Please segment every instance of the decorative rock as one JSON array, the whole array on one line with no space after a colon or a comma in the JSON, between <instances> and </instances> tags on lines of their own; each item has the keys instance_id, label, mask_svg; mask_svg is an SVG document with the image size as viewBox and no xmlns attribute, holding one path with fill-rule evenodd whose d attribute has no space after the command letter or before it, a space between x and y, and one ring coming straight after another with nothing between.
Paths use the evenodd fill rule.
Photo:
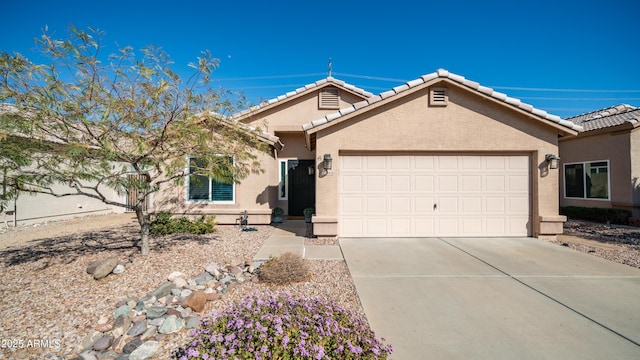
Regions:
<instances>
[{"instance_id":1,"label":"decorative rock","mask_svg":"<svg viewBox=\"0 0 640 360\"><path fill-rule=\"evenodd\" d=\"M99 339L93 344L93 349L97 351L102 351L108 349L111 345L113 340L113 336L104 336Z\"/></svg>"},{"instance_id":2,"label":"decorative rock","mask_svg":"<svg viewBox=\"0 0 640 360\"><path fill-rule=\"evenodd\" d=\"M207 272L203 272L195 277L193 280L195 281L195 285L200 285L205 284L213 280L216 280Z\"/></svg>"},{"instance_id":3,"label":"decorative rock","mask_svg":"<svg viewBox=\"0 0 640 360\"><path fill-rule=\"evenodd\" d=\"M141 345L136 349L129 355L129 360L145 360L153 358L157 352L160 344L156 341L147 341Z\"/></svg>"},{"instance_id":4,"label":"decorative rock","mask_svg":"<svg viewBox=\"0 0 640 360\"><path fill-rule=\"evenodd\" d=\"M198 317L196 316L190 316L192 317L188 317L186 323L185 328L188 329L193 329L197 328L200 324L200 321Z\"/></svg>"},{"instance_id":5,"label":"decorative rock","mask_svg":"<svg viewBox=\"0 0 640 360\"><path fill-rule=\"evenodd\" d=\"M193 310L190 308L186 308L179 312L179 316L183 318L186 318L192 315L193 314Z\"/></svg>"},{"instance_id":6,"label":"decorative rock","mask_svg":"<svg viewBox=\"0 0 640 360\"><path fill-rule=\"evenodd\" d=\"M117 264L115 268L112 271L112 273L117 275L122 274L125 272L125 268L123 264Z\"/></svg>"},{"instance_id":7,"label":"decorative rock","mask_svg":"<svg viewBox=\"0 0 640 360\"><path fill-rule=\"evenodd\" d=\"M181 316L181 312L176 309L172 308L169 308L167 312L167 315L172 315L180 317Z\"/></svg>"},{"instance_id":8,"label":"decorative rock","mask_svg":"<svg viewBox=\"0 0 640 360\"><path fill-rule=\"evenodd\" d=\"M182 306L191 308L195 312L201 312L204 308L207 301L207 295L200 291L196 291L190 295L182 302Z\"/></svg>"},{"instance_id":9,"label":"decorative rock","mask_svg":"<svg viewBox=\"0 0 640 360\"><path fill-rule=\"evenodd\" d=\"M167 310L167 308L159 306L153 306L147 309L147 313L146 315L148 319L153 319L158 318L166 314Z\"/></svg>"},{"instance_id":10,"label":"decorative rock","mask_svg":"<svg viewBox=\"0 0 640 360\"><path fill-rule=\"evenodd\" d=\"M88 274L93 275L94 272L97 267L102 261L103 260L98 260L100 261L95 261L91 263L87 266L86 271Z\"/></svg>"},{"instance_id":11,"label":"decorative rock","mask_svg":"<svg viewBox=\"0 0 640 360\"><path fill-rule=\"evenodd\" d=\"M130 305L123 305L116 309L116 310L113 315L113 318L116 319L121 315L127 315L131 310L132 309L128 306Z\"/></svg>"},{"instance_id":12,"label":"decorative rock","mask_svg":"<svg viewBox=\"0 0 640 360\"><path fill-rule=\"evenodd\" d=\"M112 350L107 350L109 351L104 351L98 354L97 355L98 360L117 360L118 356L118 354Z\"/></svg>"},{"instance_id":13,"label":"decorative rock","mask_svg":"<svg viewBox=\"0 0 640 360\"><path fill-rule=\"evenodd\" d=\"M162 325L165 320L165 318L160 317L158 318L152 319L148 324L152 326L158 327Z\"/></svg>"},{"instance_id":14,"label":"decorative rock","mask_svg":"<svg viewBox=\"0 0 640 360\"><path fill-rule=\"evenodd\" d=\"M219 294L215 292L211 293L205 294L207 302L208 301L215 301L220 299L221 298L220 294Z\"/></svg>"},{"instance_id":15,"label":"decorative rock","mask_svg":"<svg viewBox=\"0 0 640 360\"><path fill-rule=\"evenodd\" d=\"M125 345L134 339L134 338L130 336L125 334L125 335L120 336L115 339L112 344L112 349L118 353L124 352L123 351L123 349Z\"/></svg>"},{"instance_id":16,"label":"decorative rock","mask_svg":"<svg viewBox=\"0 0 640 360\"><path fill-rule=\"evenodd\" d=\"M169 334L174 333L178 331L183 327L185 322L183 319L179 318L174 315L169 315L158 329L159 334Z\"/></svg>"},{"instance_id":17,"label":"decorative rock","mask_svg":"<svg viewBox=\"0 0 640 360\"><path fill-rule=\"evenodd\" d=\"M143 344L143 341L138 338L134 338L134 339L125 344L122 350L124 354L125 353L130 354L140 346Z\"/></svg>"},{"instance_id":18,"label":"decorative rock","mask_svg":"<svg viewBox=\"0 0 640 360\"><path fill-rule=\"evenodd\" d=\"M109 318L105 316L101 317L98 321L98 324L105 324L109 322Z\"/></svg>"},{"instance_id":19,"label":"decorative rock","mask_svg":"<svg viewBox=\"0 0 640 360\"><path fill-rule=\"evenodd\" d=\"M145 314L140 314L142 315L138 315L132 318L132 320L134 323L142 320L146 320L146 318L147 318Z\"/></svg>"},{"instance_id":20,"label":"decorative rock","mask_svg":"<svg viewBox=\"0 0 640 360\"><path fill-rule=\"evenodd\" d=\"M229 273L233 276L235 276L242 273L243 271L242 269L237 266L233 266L229 268Z\"/></svg>"},{"instance_id":21,"label":"decorative rock","mask_svg":"<svg viewBox=\"0 0 640 360\"><path fill-rule=\"evenodd\" d=\"M193 292L193 291L189 289L185 289L181 291L180 296L180 297L185 298L186 298L192 294Z\"/></svg>"},{"instance_id":22,"label":"decorative rock","mask_svg":"<svg viewBox=\"0 0 640 360\"><path fill-rule=\"evenodd\" d=\"M181 291L180 289L176 288L175 288L171 290L171 295L178 296L180 295Z\"/></svg>"},{"instance_id":23,"label":"decorative rock","mask_svg":"<svg viewBox=\"0 0 640 360\"><path fill-rule=\"evenodd\" d=\"M98 360L97 356L96 355L93 351L85 351L87 352L82 352L79 356L80 359L83 360Z\"/></svg>"},{"instance_id":24,"label":"decorative rock","mask_svg":"<svg viewBox=\"0 0 640 360\"><path fill-rule=\"evenodd\" d=\"M173 272L167 276L167 280L169 281L176 282L174 281L178 278L186 279L187 277L187 275L181 272L177 271L176 271L174 272Z\"/></svg>"},{"instance_id":25,"label":"decorative rock","mask_svg":"<svg viewBox=\"0 0 640 360\"><path fill-rule=\"evenodd\" d=\"M189 286L188 285L187 281L183 278L177 278L173 280L175 287L179 288L183 288L187 286Z\"/></svg>"},{"instance_id":26,"label":"decorative rock","mask_svg":"<svg viewBox=\"0 0 640 360\"><path fill-rule=\"evenodd\" d=\"M95 330L104 333L109 331L113 328L112 324L108 324L108 323L106 324L100 324L96 325Z\"/></svg>"},{"instance_id":27,"label":"decorative rock","mask_svg":"<svg viewBox=\"0 0 640 360\"><path fill-rule=\"evenodd\" d=\"M157 327L155 326L149 326L147 329L140 337L141 340L146 341L155 337L157 333Z\"/></svg>"},{"instance_id":28,"label":"decorative rock","mask_svg":"<svg viewBox=\"0 0 640 360\"><path fill-rule=\"evenodd\" d=\"M147 329L147 325L146 320L141 320L134 323L127 333L127 335L134 336L134 337L143 334Z\"/></svg>"},{"instance_id":29,"label":"decorative rock","mask_svg":"<svg viewBox=\"0 0 640 360\"><path fill-rule=\"evenodd\" d=\"M171 293L171 288L172 290L175 286L174 282L169 281L163 284L151 293L148 295L151 297L156 296L154 297L158 298L166 296Z\"/></svg>"},{"instance_id":30,"label":"decorative rock","mask_svg":"<svg viewBox=\"0 0 640 360\"><path fill-rule=\"evenodd\" d=\"M102 332L97 331L95 331L85 337L82 342L82 348L87 349L87 348L91 348L95 342L103 336Z\"/></svg>"},{"instance_id":31,"label":"decorative rock","mask_svg":"<svg viewBox=\"0 0 640 360\"><path fill-rule=\"evenodd\" d=\"M114 257L109 258L100 262L95 268L93 272L93 276L96 281L103 278L110 274L118 264L118 259Z\"/></svg>"},{"instance_id":32,"label":"decorative rock","mask_svg":"<svg viewBox=\"0 0 640 360\"><path fill-rule=\"evenodd\" d=\"M125 353L121 354L114 360L129 360L129 354L123 354Z\"/></svg>"},{"instance_id":33,"label":"decorative rock","mask_svg":"<svg viewBox=\"0 0 640 360\"><path fill-rule=\"evenodd\" d=\"M112 336L117 337L123 335L127 332L131 324L131 319L125 314L121 314L114 322L112 332Z\"/></svg>"}]
</instances>

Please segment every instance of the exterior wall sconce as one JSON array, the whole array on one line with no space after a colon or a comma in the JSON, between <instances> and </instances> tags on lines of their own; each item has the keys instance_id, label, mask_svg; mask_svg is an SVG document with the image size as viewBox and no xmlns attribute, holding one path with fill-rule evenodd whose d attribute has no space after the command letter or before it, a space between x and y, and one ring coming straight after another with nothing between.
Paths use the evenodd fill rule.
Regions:
<instances>
[{"instance_id":1,"label":"exterior wall sconce","mask_svg":"<svg viewBox=\"0 0 640 360\"><path fill-rule=\"evenodd\" d=\"M330 154L324 154L323 163L323 169L327 171L332 169L332 158Z\"/></svg>"},{"instance_id":2,"label":"exterior wall sconce","mask_svg":"<svg viewBox=\"0 0 640 360\"><path fill-rule=\"evenodd\" d=\"M553 154L548 154L545 156L545 160L549 163L549 168L552 169L557 169L559 168L559 164L560 158L557 156Z\"/></svg>"}]
</instances>

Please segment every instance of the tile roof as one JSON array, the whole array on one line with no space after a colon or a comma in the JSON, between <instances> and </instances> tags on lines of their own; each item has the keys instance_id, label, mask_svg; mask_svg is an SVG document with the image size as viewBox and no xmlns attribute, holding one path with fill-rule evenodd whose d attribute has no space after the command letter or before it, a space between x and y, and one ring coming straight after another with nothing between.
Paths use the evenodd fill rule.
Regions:
<instances>
[{"instance_id":1,"label":"tile roof","mask_svg":"<svg viewBox=\"0 0 640 360\"><path fill-rule=\"evenodd\" d=\"M640 120L640 108L625 104L618 105L571 117L566 119L572 122L583 127L585 131L591 131L621 125L625 123L637 124Z\"/></svg>"},{"instance_id":2,"label":"tile roof","mask_svg":"<svg viewBox=\"0 0 640 360\"><path fill-rule=\"evenodd\" d=\"M518 99L509 97L506 94L495 91L476 82L472 81L443 69L439 69L435 72L427 74L375 96L370 97L349 107L339 110L338 112L329 114L322 118L303 125L303 130L306 131L330 122L335 120L347 114L369 106L383 100L400 94L406 91L438 78L451 80L484 95L488 96L503 102L508 105L533 114L537 116L575 131L581 131L582 127L570 121L564 120L556 115L548 114L546 111L535 108L531 105L522 102Z\"/></svg>"},{"instance_id":3,"label":"tile roof","mask_svg":"<svg viewBox=\"0 0 640 360\"><path fill-rule=\"evenodd\" d=\"M362 89L330 76L328 77L306 85L295 90L263 102L258 105L253 106L246 110L239 112L232 117L236 118L241 117L275 104L279 103L303 93L311 91L330 85L341 87L366 98L373 96L373 94L363 89Z\"/></svg>"}]
</instances>

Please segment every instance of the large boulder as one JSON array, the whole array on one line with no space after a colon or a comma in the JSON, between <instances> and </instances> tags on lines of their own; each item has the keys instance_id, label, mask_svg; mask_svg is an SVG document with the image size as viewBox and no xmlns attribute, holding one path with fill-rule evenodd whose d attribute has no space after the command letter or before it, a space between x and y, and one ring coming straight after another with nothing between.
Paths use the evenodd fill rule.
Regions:
<instances>
[{"instance_id":1,"label":"large boulder","mask_svg":"<svg viewBox=\"0 0 640 360\"><path fill-rule=\"evenodd\" d=\"M118 259L114 257L109 258L101 261L95 262L89 265L86 270L88 273L92 274L95 280L98 280L103 278L110 274L115 269L118 264Z\"/></svg>"}]
</instances>

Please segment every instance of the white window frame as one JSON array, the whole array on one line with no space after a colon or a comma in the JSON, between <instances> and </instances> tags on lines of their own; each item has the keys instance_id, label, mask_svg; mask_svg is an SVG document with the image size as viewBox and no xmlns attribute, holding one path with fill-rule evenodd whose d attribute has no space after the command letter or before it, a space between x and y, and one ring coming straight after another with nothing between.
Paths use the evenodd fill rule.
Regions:
<instances>
[{"instance_id":1,"label":"white window frame","mask_svg":"<svg viewBox=\"0 0 640 360\"><path fill-rule=\"evenodd\" d=\"M236 184L234 181L232 184L232 200L228 200L220 201L212 200L213 190L213 186L214 180L210 177L208 177L208 200L194 200L189 198L190 175L185 176L184 193L185 203L190 204L235 204L236 200ZM188 156L186 164L185 173L189 174L190 159L195 157ZM235 158L232 157L232 161L235 162Z\"/></svg>"},{"instance_id":2,"label":"white window frame","mask_svg":"<svg viewBox=\"0 0 640 360\"><path fill-rule=\"evenodd\" d=\"M288 180L288 163L289 159L278 159L278 176L279 180L278 187L278 200L288 200L289 181ZM281 194L281 187L284 180L285 193L283 197ZM284 166L285 171L284 176L283 180L282 167Z\"/></svg>"},{"instance_id":3,"label":"white window frame","mask_svg":"<svg viewBox=\"0 0 640 360\"><path fill-rule=\"evenodd\" d=\"M583 161L567 163L563 164L563 187L564 193L563 195L565 199L575 199L595 201L611 201L611 167L610 160L591 160L589 161ZM588 164L598 163L599 162L607 162L607 199L599 198L587 197L587 186L586 182L587 178L586 169ZM566 168L569 165L576 165L578 164L583 165L583 197L567 197L567 191Z\"/></svg>"}]
</instances>

